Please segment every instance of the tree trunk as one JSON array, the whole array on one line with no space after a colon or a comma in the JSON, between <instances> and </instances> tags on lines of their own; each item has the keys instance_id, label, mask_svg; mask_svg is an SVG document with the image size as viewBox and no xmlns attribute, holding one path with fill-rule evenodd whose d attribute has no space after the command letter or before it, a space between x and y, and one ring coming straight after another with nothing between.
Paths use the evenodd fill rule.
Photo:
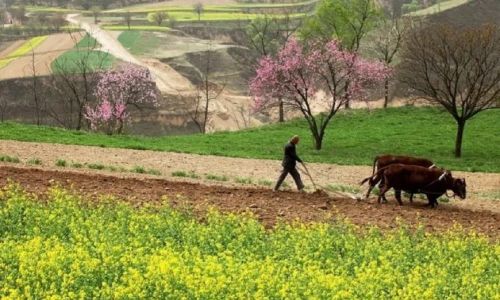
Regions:
<instances>
[{"instance_id":1,"label":"tree trunk","mask_svg":"<svg viewBox=\"0 0 500 300\"><path fill-rule=\"evenodd\" d=\"M322 146L322 138L320 136L314 135L314 140L315 140L314 142L315 150L321 150Z\"/></svg>"},{"instance_id":2,"label":"tree trunk","mask_svg":"<svg viewBox=\"0 0 500 300\"><path fill-rule=\"evenodd\" d=\"M282 99L280 97L279 102L279 122L284 122L284 104Z\"/></svg>"},{"instance_id":3,"label":"tree trunk","mask_svg":"<svg viewBox=\"0 0 500 300\"><path fill-rule=\"evenodd\" d=\"M458 120L457 123L457 127L458 125L457 131L455 147L455 157L461 157L463 136L464 131L465 127L465 120Z\"/></svg>"},{"instance_id":4,"label":"tree trunk","mask_svg":"<svg viewBox=\"0 0 500 300\"><path fill-rule=\"evenodd\" d=\"M321 150L322 148L322 143L324 135L324 130L322 133L320 129L318 133L318 130L311 127L311 131L313 135L314 140L314 144L315 150Z\"/></svg>"},{"instance_id":5,"label":"tree trunk","mask_svg":"<svg viewBox=\"0 0 500 300\"><path fill-rule=\"evenodd\" d=\"M389 100L389 79L386 78L384 84L384 106L382 107L387 108Z\"/></svg>"},{"instance_id":6,"label":"tree trunk","mask_svg":"<svg viewBox=\"0 0 500 300\"><path fill-rule=\"evenodd\" d=\"M350 99L351 101L349 94L348 89L349 91L349 84L350 86L349 82L346 82L346 84L344 88L346 96L347 101L345 103L345 109L350 109Z\"/></svg>"}]
</instances>

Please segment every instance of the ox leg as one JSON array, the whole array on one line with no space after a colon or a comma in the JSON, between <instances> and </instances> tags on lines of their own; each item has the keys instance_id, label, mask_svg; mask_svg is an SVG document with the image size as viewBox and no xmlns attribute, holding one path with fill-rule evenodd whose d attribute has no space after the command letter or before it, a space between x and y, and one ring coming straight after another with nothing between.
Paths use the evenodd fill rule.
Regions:
<instances>
[{"instance_id":1,"label":"ox leg","mask_svg":"<svg viewBox=\"0 0 500 300\"><path fill-rule=\"evenodd\" d=\"M378 201L379 205L381 203L381 199L384 198L386 203L388 201L385 198L385 193L391 188L386 185L383 185L380 190L379 197L378 196Z\"/></svg>"},{"instance_id":2,"label":"ox leg","mask_svg":"<svg viewBox=\"0 0 500 300\"><path fill-rule=\"evenodd\" d=\"M368 190L365 196L365 199L368 200L370 194L373 189L377 183L380 179L377 177L373 178L370 178L368 182L369 182L369 185Z\"/></svg>"},{"instance_id":3,"label":"ox leg","mask_svg":"<svg viewBox=\"0 0 500 300\"><path fill-rule=\"evenodd\" d=\"M410 194L410 198L409 199L410 203L413 203L413 195L415 194L411 193Z\"/></svg>"},{"instance_id":4,"label":"ox leg","mask_svg":"<svg viewBox=\"0 0 500 300\"><path fill-rule=\"evenodd\" d=\"M401 199L401 190L395 190L395 195L397 202L398 200L399 205L403 205L403 203Z\"/></svg>"},{"instance_id":5,"label":"ox leg","mask_svg":"<svg viewBox=\"0 0 500 300\"><path fill-rule=\"evenodd\" d=\"M385 179L382 175L382 178L381 178L379 186L380 190L381 190L384 185L385 187ZM386 203L388 202L387 197L386 199L385 194L383 194L382 197L383 202Z\"/></svg>"},{"instance_id":6,"label":"ox leg","mask_svg":"<svg viewBox=\"0 0 500 300\"><path fill-rule=\"evenodd\" d=\"M427 194L428 202L429 200L428 206L432 207L430 208L435 208L437 205L437 197L435 195Z\"/></svg>"},{"instance_id":7,"label":"ox leg","mask_svg":"<svg viewBox=\"0 0 500 300\"><path fill-rule=\"evenodd\" d=\"M368 200L370 194L374 186L373 187L372 183L370 179L368 190L365 196L365 200Z\"/></svg>"}]
</instances>

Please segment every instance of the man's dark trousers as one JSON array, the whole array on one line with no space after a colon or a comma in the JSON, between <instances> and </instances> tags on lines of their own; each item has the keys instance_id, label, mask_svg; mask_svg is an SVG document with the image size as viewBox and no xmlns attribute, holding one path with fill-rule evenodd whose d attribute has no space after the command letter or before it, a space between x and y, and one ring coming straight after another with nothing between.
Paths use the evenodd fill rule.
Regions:
<instances>
[{"instance_id":1,"label":"man's dark trousers","mask_svg":"<svg viewBox=\"0 0 500 300\"><path fill-rule=\"evenodd\" d=\"M281 173L274 189L278 190L288 174L291 174L297 186L297 190L301 190L305 187L302 181L299 173L295 167L293 168L284 168Z\"/></svg>"}]
</instances>

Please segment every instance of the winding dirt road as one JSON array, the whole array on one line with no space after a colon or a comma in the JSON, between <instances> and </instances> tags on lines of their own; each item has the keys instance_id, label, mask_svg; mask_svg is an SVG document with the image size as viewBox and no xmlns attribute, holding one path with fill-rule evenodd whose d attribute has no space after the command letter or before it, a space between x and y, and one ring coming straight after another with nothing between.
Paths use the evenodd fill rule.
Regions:
<instances>
[{"instance_id":1,"label":"winding dirt road","mask_svg":"<svg viewBox=\"0 0 500 300\"><path fill-rule=\"evenodd\" d=\"M96 25L81 21L76 18L80 15L78 14L69 14L66 18L67 21L78 26L83 29L101 45L101 51L107 52L119 59L123 61L139 65L148 68L156 82L159 89L161 91L168 94L177 94L181 92L192 91L193 89L190 81L171 68L160 68L150 63L142 61L138 59L127 51L120 43L107 32Z\"/></svg>"}]
</instances>

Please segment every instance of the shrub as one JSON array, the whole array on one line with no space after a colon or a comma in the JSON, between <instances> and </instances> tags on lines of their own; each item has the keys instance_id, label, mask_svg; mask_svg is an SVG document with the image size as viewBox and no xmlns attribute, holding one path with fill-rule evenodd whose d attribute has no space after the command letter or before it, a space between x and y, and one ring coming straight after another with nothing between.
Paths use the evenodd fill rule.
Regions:
<instances>
[{"instance_id":1,"label":"shrub","mask_svg":"<svg viewBox=\"0 0 500 300\"><path fill-rule=\"evenodd\" d=\"M66 160L62 159L57 159L55 163L56 166L61 167L66 167L67 165L67 164Z\"/></svg>"}]
</instances>

